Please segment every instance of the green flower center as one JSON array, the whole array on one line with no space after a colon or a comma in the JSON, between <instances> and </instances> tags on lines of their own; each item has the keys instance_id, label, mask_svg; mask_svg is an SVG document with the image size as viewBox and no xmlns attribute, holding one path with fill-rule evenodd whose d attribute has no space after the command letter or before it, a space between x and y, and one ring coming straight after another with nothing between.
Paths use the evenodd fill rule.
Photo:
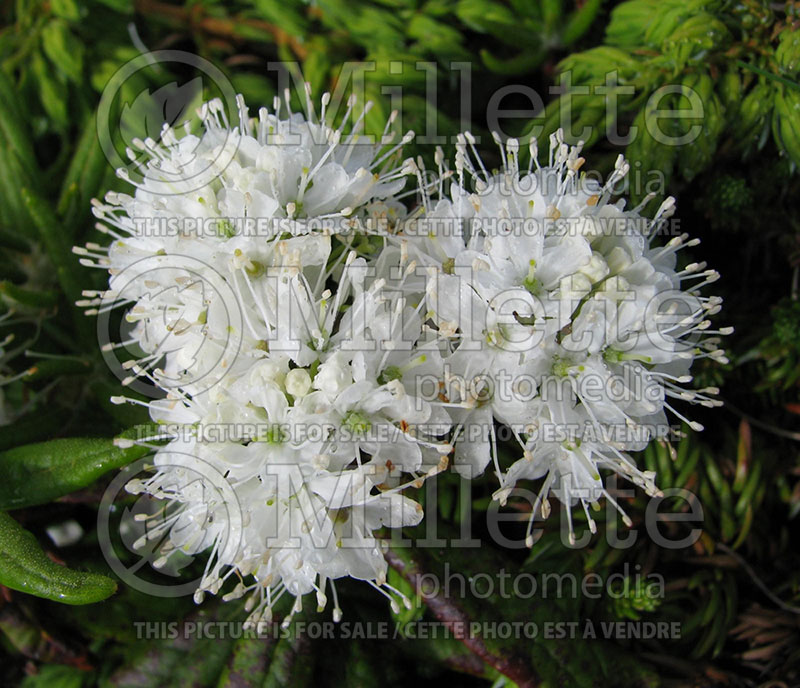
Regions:
<instances>
[{"instance_id":1,"label":"green flower center","mask_svg":"<svg viewBox=\"0 0 800 688\"><path fill-rule=\"evenodd\" d=\"M371 424L367 416L362 412L355 410L350 410L345 416L343 420L343 426L354 434L364 434L370 430Z\"/></svg>"}]
</instances>

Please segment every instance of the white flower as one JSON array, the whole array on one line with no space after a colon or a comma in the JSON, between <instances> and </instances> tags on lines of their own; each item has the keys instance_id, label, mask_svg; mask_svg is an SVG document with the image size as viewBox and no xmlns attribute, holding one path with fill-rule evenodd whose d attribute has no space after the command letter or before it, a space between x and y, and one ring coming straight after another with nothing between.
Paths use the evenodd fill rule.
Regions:
<instances>
[{"instance_id":1,"label":"white flower","mask_svg":"<svg viewBox=\"0 0 800 688\"><path fill-rule=\"evenodd\" d=\"M154 477L132 484L130 489L167 500L178 515L163 528L166 539L159 564L164 566L173 554L212 551L196 599L220 592L231 576L241 581L226 597L248 596L251 623L270 616L275 601L285 593L295 598L295 612L305 594L315 592L318 606L325 607L329 583L334 595L334 617L341 617L333 581L345 575L366 580L393 600L408 601L386 582L387 565L373 530L418 524L423 510L402 492L445 468L452 446L442 439L451 425L447 413L418 398L406 374L420 364L421 320L397 288L391 291L354 247L370 232L403 216L395 197L410 166L398 161L399 147L359 142L366 109L356 118L349 102L349 132L324 125L325 95L320 123L293 113L285 119L261 109L257 122L250 121L241 101L239 126L228 128L217 102L203 108L207 130L198 137L164 134L165 147L146 142L154 157L134 195L111 194L94 209L113 241L107 250L93 244L79 250L85 264L110 271L109 291L89 294L85 304L102 313L122 305L131 324L128 341L145 352L125 363L127 386L144 379L167 394L145 405L165 432L139 442L169 439L168 445L156 444ZM195 189L202 168L226 160L216 176ZM224 484L222 492L189 477L192 472ZM221 232L192 231L200 219ZM154 232L160 222L179 231ZM114 403L142 403L119 395Z\"/></svg>"},{"instance_id":2,"label":"white flower","mask_svg":"<svg viewBox=\"0 0 800 688\"><path fill-rule=\"evenodd\" d=\"M173 554L212 551L196 597L222 592L229 577L240 580L225 598L247 596L251 623L271 616L274 603L285 593L295 598L293 613L310 592L324 608L331 587L335 619L341 616L333 581L346 575L367 581L393 601L409 602L386 582L387 567L375 529L418 524L423 511L402 492L446 468L452 454L455 470L475 478L491 463L501 485L494 497L504 502L520 479L544 479L531 519L548 513L550 491L568 506L611 498L599 472L608 468L655 495L654 475L639 470L627 452L641 449L665 428L674 399L714 406L715 390L685 391L691 361L702 356L725 360L707 318L720 310L720 300L697 293L717 276L699 263L677 270L675 252L690 243L684 235L659 248L651 241L674 208L670 198L650 221L610 200L614 184L628 172L621 157L605 186L579 174L583 159L556 134L548 166L519 170L517 141L501 146L502 170L488 173L468 133L460 137L452 174L437 150L438 180L427 186L416 163L396 159L400 148L357 144L366 109L347 133L301 116L262 112L253 123L240 100L240 125L230 129L217 102L205 106L206 131L198 137L165 131L164 146L143 142L154 157L134 195L111 194L95 211L114 240L106 250L94 244L78 250L85 264L110 271L109 290L87 295L86 305L102 314L123 305L131 327L125 342L106 344L106 353L133 345L139 349L125 364L125 386L148 380L164 397L144 404L164 429L156 446L155 475L130 487L167 501L176 514L160 528L167 537L159 564L164 566ZM417 173L424 207L407 218L397 195L406 173ZM504 471L499 461L497 423L509 429L523 456ZM215 491L190 477L193 471L222 486ZM177 231L153 232L160 222ZM196 232L213 224L220 232Z\"/></svg>"},{"instance_id":3,"label":"white flower","mask_svg":"<svg viewBox=\"0 0 800 688\"><path fill-rule=\"evenodd\" d=\"M94 244L75 248L84 265L109 270L112 276L107 292L86 292L85 306L101 313L135 302L125 316L132 325L130 335L144 350L145 356L129 362L130 380L154 378L155 383L196 393L211 387L236 359L258 356L271 334L269 322L277 314L263 311L264 300L258 292L283 288L290 275L315 286L323 285L341 261L329 261L332 234L352 233L373 220L373 212L383 213L409 170L398 158L402 143L411 139L408 133L397 146L386 145L393 138L386 133L380 143L370 143L361 133L368 106L356 117L352 98L341 126L335 129L324 122L329 95L324 95L320 122L307 120L297 112L282 119L279 99L272 114L262 107L253 121L239 97L239 125L228 127L221 101L211 101L200 110L205 129L198 137L188 133L180 138L166 127L160 144L150 140L139 144L151 157L133 196L112 192L93 206L99 229L113 237L107 248ZM260 279L265 273L284 282L277 286ZM213 176L199 174L204 165L215 170Z\"/></svg>"},{"instance_id":4,"label":"white flower","mask_svg":"<svg viewBox=\"0 0 800 688\"><path fill-rule=\"evenodd\" d=\"M285 276L285 291L259 295L259 309L277 316L262 323L276 330L274 344L247 365L227 373L210 391L191 397L172 391L167 399L149 402L151 417L163 425L172 441L155 456L192 455L230 482L241 512L241 527L225 520L224 505L215 502L198 509L196 488L170 496L190 513L215 514L211 524L203 517L179 520L181 536L167 540L166 551L200 552L220 540L220 521L226 522L226 537L235 529L240 546L229 558L215 557L198 592L218 593L233 570L254 582L237 586L235 595L252 594L252 623L269 616L274 602L284 591L298 599L316 591L319 606L324 606L326 584L344 575L365 579L392 597L399 594L386 584L386 564L373 529L417 524L422 517L421 507L400 493L446 467L451 445L438 438L449 430L449 415L416 397L413 385L403 383L403 371L411 371L425 359L414 346L420 336L420 319L390 319L389 315L409 310L400 291L384 291L384 279L363 278L363 261L351 253L344 261L336 294L321 284L318 294L294 274ZM170 461L154 461L160 470L152 483L136 484L135 489L156 493L159 485L174 483ZM256 429L244 436L206 437L213 428ZM278 318L278 309L289 303L300 304L300 316ZM404 334L411 338L405 348L396 328L407 322ZM364 342L371 342L375 348L364 352ZM116 403L130 401L124 397L114 397Z\"/></svg>"},{"instance_id":5,"label":"white flower","mask_svg":"<svg viewBox=\"0 0 800 688\"><path fill-rule=\"evenodd\" d=\"M666 410L700 430L673 406L673 399L712 406L717 389L687 390L678 386L691 380L688 370L693 360L705 356L724 361L717 338L731 329L711 330L707 317L719 311L721 299L699 296L699 290L719 276L699 263L677 270L675 253L681 248L698 244L682 234L661 246L654 240L675 206L672 198L664 202L653 219L642 218L639 207L626 211L623 201L610 203L614 185L626 175L629 165L620 157L605 185L581 173L580 146L569 148L558 133L551 138L550 164L539 167L534 144L529 169L519 169L519 144L513 138L500 148L503 165L499 172L489 173L477 153L471 134L460 136L453 174L438 155L440 199L434 202L423 188L423 210L410 218L405 231L393 239L402 256L428 269L428 281L407 283L410 298L423 298L444 358L442 380L446 404L461 435L456 444L455 465L468 475L479 475L492 460L501 486L495 497L505 500L518 479L545 477L540 503L544 504L551 487L564 503L593 504L604 492L598 470L607 467L655 494L654 476L640 472L625 451L642 450L653 437L667 432ZM504 473L498 461L495 421L510 427L524 457Z\"/></svg>"},{"instance_id":6,"label":"white flower","mask_svg":"<svg viewBox=\"0 0 800 688\"><path fill-rule=\"evenodd\" d=\"M297 368L289 371L286 375L285 385L286 391L291 396L299 399L306 395L309 391L312 385L312 381L309 372L302 368Z\"/></svg>"},{"instance_id":7,"label":"white flower","mask_svg":"<svg viewBox=\"0 0 800 688\"><path fill-rule=\"evenodd\" d=\"M226 521L223 503L206 504L198 513L214 512L214 518L180 519L181 537L167 541L166 551L201 552L220 538L220 521L225 522L228 539L233 528L240 546L228 559L217 557L208 569L198 593L217 593L234 569L254 582L237 586L234 596L253 594L251 623L269 617L273 604L284 591L297 598L316 591L319 606L324 606L326 583L345 575L365 579L392 597L400 594L386 584L386 565L373 529L417 524L423 515L420 507L400 492L445 468L451 447L431 433L446 434L450 419L414 394L395 371L414 369L421 357L411 346L388 357L385 344L402 341L393 327L386 328L386 313L404 310L404 301L398 292L382 292L383 280L352 282L345 273L357 261L349 257L339 285L356 284L344 317L331 316L315 333L314 360L299 368L297 350L289 348L289 354L271 350L243 371L227 374L213 390L194 399L175 395L149 404L152 418L169 428L184 428L157 456L194 455L229 481L241 512L241 527ZM202 434L217 426L258 428L254 435L207 441ZM158 485L181 483L172 479L173 465L155 460L160 470L153 482L133 487L157 494ZM314 295L298 282L292 282L314 312L325 312L320 303L338 295ZM191 514L198 512L196 485L191 492L171 495ZM346 348L352 342L373 341L375 352ZM358 317L359 306L371 317Z\"/></svg>"}]
</instances>

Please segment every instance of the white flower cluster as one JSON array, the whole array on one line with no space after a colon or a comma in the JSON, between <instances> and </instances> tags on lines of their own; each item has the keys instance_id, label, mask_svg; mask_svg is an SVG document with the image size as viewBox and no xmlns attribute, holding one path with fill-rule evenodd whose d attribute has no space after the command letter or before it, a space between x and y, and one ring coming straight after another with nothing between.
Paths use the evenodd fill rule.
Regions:
<instances>
[{"instance_id":1,"label":"white flower cluster","mask_svg":"<svg viewBox=\"0 0 800 688\"><path fill-rule=\"evenodd\" d=\"M698 357L724 358L706 318L719 310L720 300L697 293L717 276L696 263L677 270L675 253L688 243L684 235L652 248L649 240L673 208L670 199L651 221L610 201L613 186L628 170L622 159L606 185L581 176L579 150L554 137L549 165L520 171L516 141L501 146L502 170L488 173L468 133L459 138L453 171L437 150L438 173L432 184L418 164L399 158L410 134L392 146L389 120L381 144L365 143L360 135L367 109L356 116L352 101L339 129L326 125L326 95L320 116L281 115L281 102L252 120L240 99L238 127L229 126L218 101L203 106L204 133L179 137L166 127L160 142L137 142L150 156L133 196L111 193L94 210L112 244L76 248L84 264L110 271L109 290L87 293L83 305L103 317L122 306L130 330L125 341L105 343L104 352L137 351L123 366L127 387L145 383L162 394L150 403L117 396L112 401L144 404L166 432L141 442L154 442L155 474L128 485L131 492L149 494L177 508L152 535L168 535L158 566L176 553L212 552L195 599L219 592L232 575L238 581L225 597L247 596L251 622L270 617L273 604L286 593L295 598L294 611L312 591L321 609L331 588L336 619L341 616L333 580L345 576L366 580L389 598L393 606L409 600L386 582L387 568L375 530L418 524L423 509L402 492L452 464L464 475L477 478L491 461L501 484L495 498L505 500L519 479L545 477L534 515L548 515L550 490L565 503L595 504L605 492L598 470L607 467L655 494L654 475L640 472L625 451L641 449L666 424L672 398L709 405L716 390L684 391L690 365ZM504 471L498 453L497 427L509 428L523 456ZM407 216L400 193L407 175L416 175L422 205ZM232 493L200 488L191 473L222 475ZM250 433L208 437L211 427L250 428Z\"/></svg>"},{"instance_id":2,"label":"white flower cluster","mask_svg":"<svg viewBox=\"0 0 800 688\"><path fill-rule=\"evenodd\" d=\"M679 386L692 381L688 371L694 359L707 357L726 362L718 340L732 329L711 330L709 318L721 309L721 298L700 296L699 290L719 277L704 264L692 263L678 270L675 255L682 248L700 243L681 233L660 246L650 246L673 212L674 198L666 199L652 220L638 214L651 195L639 207L626 211L624 201L610 202L614 187L630 170L621 155L605 184L581 172L580 146L568 147L559 132L551 137L549 165L539 166L535 141L531 144L529 169L519 169L519 142L498 143L503 169L488 172L468 132L459 137L452 174L438 153L439 179L453 179L448 193L440 183L436 200L423 193L423 208L407 237L395 241L403 258L425 268L425 280L409 287L423 290L429 321L445 351L441 392L457 428L453 467L469 477L480 475L492 460L501 486L494 497L504 503L519 479L545 478L529 520L527 544L536 514L548 517L550 490L566 505L581 503L593 533L597 528L587 508L603 496L613 502L601 480L600 469L610 469L655 495L654 474L640 471L626 451L642 450L653 437L663 437L668 429L667 410L696 430L703 429L671 406L672 398L713 407L718 389L685 390ZM496 424L504 424L519 445L522 457L503 472L498 458Z\"/></svg>"}]
</instances>

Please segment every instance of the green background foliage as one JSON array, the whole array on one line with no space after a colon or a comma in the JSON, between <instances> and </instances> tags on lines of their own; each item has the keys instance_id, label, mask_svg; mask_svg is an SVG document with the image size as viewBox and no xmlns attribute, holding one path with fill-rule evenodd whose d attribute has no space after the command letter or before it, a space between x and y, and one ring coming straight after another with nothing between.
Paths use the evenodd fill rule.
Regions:
<instances>
[{"instance_id":1,"label":"green background foliage","mask_svg":"<svg viewBox=\"0 0 800 688\"><path fill-rule=\"evenodd\" d=\"M192 0L183 4L144 0L21 0L4 4L0 54L0 510L0 682L27 686L164 685L431 685L448 679L459 685L760 685L774 678L797 684L800 665L798 533L800 505L800 304L800 183L800 9L797 3L708 0L314 0ZM442 538L456 537L467 517L484 543L480 550L394 548L391 583L413 594L420 575L447 571L528 573L542 586L546 573L618 575L614 595L530 599L417 597L414 609L393 615L369 587L346 581L341 587L347 621L387 622L401 630L397 640L318 640L300 635L294 638L156 641L136 638L134 621L178 624L244 618L238 604L150 598L115 582L100 553L95 528L98 502L113 470L141 456L137 449L117 450L109 439L148 419L137 409L108 403L120 386L100 357L93 325L74 305L84 289L101 288L104 276L80 267L71 246L104 239L94 230L89 201L109 189L123 189L98 142L95 114L102 92L117 69L146 50L188 50L217 64L252 107L271 104L279 89L270 62L294 63L317 99L343 78L342 64L353 63L373 103L367 127L379 131L394 106L392 94L402 92L401 127L448 137L465 127L488 140L487 104L500 87L522 85L542 95L544 111L502 123L506 134L537 137L546 152L548 135L563 125L569 139L586 126L591 167L608 171L620 152L630 159L633 175L658 171L666 192L676 196L682 229L704 240L686 260L706 260L723 274L715 291L727 299L723 319L737 328L729 340L730 365L698 365L698 383L721 387L725 409L690 411L707 429L670 446L654 444L637 459L658 474L660 488L687 488L698 496L703 508L702 535L689 549L660 549L642 532L648 501L635 491L620 498L635 525L627 530L613 513L599 513L599 531L583 549L565 547L557 508L531 551L492 546L486 524L492 489L487 479L465 494L454 475L438 476L438 499L426 504L426 520L413 535L422 537L432 521ZM537 638L529 641L482 637L480 648L453 638L414 638L413 621L436 620L565 622L674 621L682 626L679 640ZM120 93L118 145L151 132L168 113L152 112L136 97L185 83L192 74L165 70L134 75ZM651 134L658 109L687 110L685 117L661 120L662 132L675 138L700 127L691 145L666 146ZM76 521L85 535L70 546L57 546L45 529ZM527 502L509 505L524 521L504 525L504 534L521 541ZM687 501L667 495L658 507L664 512L686 512ZM504 108L532 108L518 89L501 102ZM690 525L672 521L661 526L674 539L685 536ZM417 141L409 152L432 160L433 145ZM470 95L464 100L463 65L471 69ZM664 576L663 592L649 586L648 574ZM609 540L639 535L625 548L610 546ZM640 185L629 193L638 202L647 190ZM616 97L617 112L609 116L608 95ZM486 160L498 162L496 150L485 148ZM575 515L579 534L586 521Z\"/></svg>"}]
</instances>

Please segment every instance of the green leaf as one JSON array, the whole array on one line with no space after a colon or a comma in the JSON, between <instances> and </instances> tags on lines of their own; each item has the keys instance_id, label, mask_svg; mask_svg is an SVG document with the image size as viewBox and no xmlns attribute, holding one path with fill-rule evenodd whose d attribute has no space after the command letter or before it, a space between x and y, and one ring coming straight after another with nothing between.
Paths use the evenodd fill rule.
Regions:
<instances>
[{"instance_id":1,"label":"green leaf","mask_svg":"<svg viewBox=\"0 0 800 688\"><path fill-rule=\"evenodd\" d=\"M69 121L67 105L69 93L66 82L62 80L60 73L55 72L52 68L39 53L34 53L31 58L31 68L37 86L39 90L39 96L43 107L56 129L63 131L69 127Z\"/></svg>"},{"instance_id":2,"label":"green leaf","mask_svg":"<svg viewBox=\"0 0 800 688\"><path fill-rule=\"evenodd\" d=\"M546 56L546 53L542 46L531 46L524 50L516 56L508 59L500 59L494 56L490 51L483 49L480 52L481 58L488 69L493 72L500 74L521 74L532 70L539 66Z\"/></svg>"},{"instance_id":3,"label":"green leaf","mask_svg":"<svg viewBox=\"0 0 800 688\"><path fill-rule=\"evenodd\" d=\"M56 18L45 25L42 31L43 49L45 54L56 68L62 72L72 82L78 84L82 83L83 61L83 44L72 35L65 20Z\"/></svg>"},{"instance_id":4,"label":"green leaf","mask_svg":"<svg viewBox=\"0 0 800 688\"><path fill-rule=\"evenodd\" d=\"M566 71L572 72L572 79L574 84L585 84L598 85L604 82L606 73L613 70L617 70L619 80L624 81L632 79L641 71L641 65L638 59L626 51L609 46L599 46L589 50L570 55L559 63L558 70L562 73Z\"/></svg>"},{"instance_id":5,"label":"green leaf","mask_svg":"<svg viewBox=\"0 0 800 688\"><path fill-rule=\"evenodd\" d=\"M151 451L138 445L125 450L114 446L113 441L108 439L69 438L22 446L0 453L0 472L3 476L0 486L0 509L13 509L46 503L90 485L106 472L124 466Z\"/></svg>"},{"instance_id":6,"label":"green leaf","mask_svg":"<svg viewBox=\"0 0 800 688\"><path fill-rule=\"evenodd\" d=\"M562 0L541 0L542 14L544 24L544 30L546 35L552 35L558 23L562 16L563 11Z\"/></svg>"},{"instance_id":7,"label":"green leaf","mask_svg":"<svg viewBox=\"0 0 800 688\"><path fill-rule=\"evenodd\" d=\"M58 295L54 292L50 291L26 289L15 285L7 280L0 281L0 301L4 302L8 307L18 310L28 311L33 310L35 311L53 308L58 303Z\"/></svg>"},{"instance_id":8,"label":"green leaf","mask_svg":"<svg viewBox=\"0 0 800 688\"><path fill-rule=\"evenodd\" d=\"M32 178L27 174L16 152L10 147L5 147L4 142L0 141L0 196L3 200L0 204L0 218L6 229L25 238L35 238L36 234L29 214L26 209L20 193L20 186L32 182Z\"/></svg>"},{"instance_id":9,"label":"green leaf","mask_svg":"<svg viewBox=\"0 0 800 688\"><path fill-rule=\"evenodd\" d=\"M772 111L775 100L775 90L764 82L755 84L743 98L739 110L739 115L734 123L732 133L733 139L740 148L746 153L763 146L768 134Z\"/></svg>"},{"instance_id":10,"label":"green leaf","mask_svg":"<svg viewBox=\"0 0 800 688\"><path fill-rule=\"evenodd\" d=\"M72 21L76 21L80 19L80 10L74 0L50 0L50 8L55 16Z\"/></svg>"},{"instance_id":11,"label":"green leaf","mask_svg":"<svg viewBox=\"0 0 800 688\"><path fill-rule=\"evenodd\" d=\"M92 217L90 203L92 198L100 193L103 176L110 166L100 145L96 125L96 118L93 114L87 121L80 138L79 142L63 180L57 208L59 214L63 219L72 236L78 222L83 218L88 220Z\"/></svg>"},{"instance_id":12,"label":"green leaf","mask_svg":"<svg viewBox=\"0 0 800 688\"><path fill-rule=\"evenodd\" d=\"M310 83L314 100L318 99L325 88L327 84L328 78L332 65L330 57L325 49L325 41L315 38L310 41L308 57L303 61L303 74L306 81Z\"/></svg>"},{"instance_id":13,"label":"green leaf","mask_svg":"<svg viewBox=\"0 0 800 688\"><path fill-rule=\"evenodd\" d=\"M721 75L717 82L717 90L721 100L726 109L726 117L731 123L738 114L738 109L740 105L742 96L742 81L739 73L737 69L733 67Z\"/></svg>"},{"instance_id":14,"label":"green leaf","mask_svg":"<svg viewBox=\"0 0 800 688\"><path fill-rule=\"evenodd\" d=\"M302 11L302 7L292 3L275 2L271 0L255 0L254 5L257 12L265 19L279 26L290 34L297 36L302 36L307 33L308 23Z\"/></svg>"},{"instance_id":15,"label":"green leaf","mask_svg":"<svg viewBox=\"0 0 800 688\"><path fill-rule=\"evenodd\" d=\"M79 572L59 565L52 561L40 547L34 535L23 528L7 513L0 512L0 584L12 589L65 604L76 605L90 604L106 599L116 591L116 583L108 577L99 574Z\"/></svg>"},{"instance_id":16,"label":"green leaf","mask_svg":"<svg viewBox=\"0 0 800 688\"><path fill-rule=\"evenodd\" d=\"M7 145L16 155L20 164L30 178L36 178L38 174L38 166L35 158L28 125L19 106L18 95L13 85L4 71L0 68L0 132L2 136L4 149Z\"/></svg>"},{"instance_id":17,"label":"green leaf","mask_svg":"<svg viewBox=\"0 0 800 688\"><path fill-rule=\"evenodd\" d=\"M710 76L704 73L694 73L685 78L681 85L682 93L687 100L693 91L703 104L702 116L695 118L688 117L680 119L678 123L679 135L686 135L692 127L700 126L699 134L695 140L689 144L678 147L678 169L688 182L710 165L717 148L717 143L725 124L724 108L713 90L713 83Z\"/></svg>"},{"instance_id":18,"label":"green leaf","mask_svg":"<svg viewBox=\"0 0 800 688\"><path fill-rule=\"evenodd\" d=\"M539 2L530 2L530 0L509 0L509 3L513 10L521 16L537 21L537 22L542 20L542 8Z\"/></svg>"},{"instance_id":19,"label":"green leaf","mask_svg":"<svg viewBox=\"0 0 800 688\"><path fill-rule=\"evenodd\" d=\"M62 223L54 213L49 202L31 189L23 188L21 192L23 201L38 230L43 243L49 257L56 270L57 277L68 299L74 303L80 298L82 290L81 281L77 274L77 262L71 252L71 247L63 230Z\"/></svg>"},{"instance_id":20,"label":"green leaf","mask_svg":"<svg viewBox=\"0 0 800 688\"><path fill-rule=\"evenodd\" d=\"M633 0L628 2L624 2L615 7L611 13L611 17L606 29L606 43L619 47L631 48L641 46L644 42L644 38L648 28L653 21L653 17L657 14L661 0Z\"/></svg>"},{"instance_id":21,"label":"green leaf","mask_svg":"<svg viewBox=\"0 0 800 688\"><path fill-rule=\"evenodd\" d=\"M773 114L772 125L773 136L780 149L796 166L800 166L800 91L779 87L775 94L775 105Z\"/></svg>"},{"instance_id":22,"label":"green leaf","mask_svg":"<svg viewBox=\"0 0 800 688\"><path fill-rule=\"evenodd\" d=\"M656 12L652 14L643 40L647 45L657 48L675 32L682 32L684 23L697 11L689 3L677 2L665 2L659 4ZM654 21L654 17L658 18Z\"/></svg>"},{"instance_id":23,"label":"green leaf","mask_svg":"<svg viewBox=\"0 0 800 688\"><path fill-rule=\"evenodd\" d=\"M443 21L437 21L428 16L421 14L415 14L407 26L407 32L409 36L420 41L425 49L441 57L469 57L469 53L460 45L462 38L461 33L456 29L448 25Z\"/></svg>"},{"instance_id":24,"label":"green leaf","mask_svg":"<svg viewBox=\"0 0 800 688\"><path fill-rule=\"evenodd\" d=\"M593 23L602 4L602 0L587 0L580 8L570 15L561 33L561 41L564 46L569 46L580 38L586 33Z\"/></svg>"},{"instance_id":25,"label":"green leaf","mask_svg":"<svg viewBox=\"0 0 800 688\"><path fill-rule=\"evenodd\" d=\"M43 440L56 434L66 423L69 417L63 409L54 409L43 415L40 411L35 410L15 420L13 424L0 427L0 451L24 444Z\"/></svg>"},{"instance_id":26,"label":"green leaf","mask_svg":"<svg viewBox=\"0 0 800 688\"><path fill-rule=\"evenodd\" d=\"M800 72L800 30L788 24L780 34L778 47L775 52L775 57L778 64L783 71L787 74L793 76Z\"/></svg>"},{"instance_id":27,"label":"green leaf","mask_svg":"<svg viewBox=\"0 0 800 688\"><path fill-rule=\"evenodd\" d=\"M672 33L665 40L662 47L663 54L671 59L676 70L682 69L686 64L704 61L710 51L723 48L730 40L731 36L726 26L712 15L705 13L701 13L684 20L678 29Z\"/></svg>"},{"instance_id":28,"label":"green leaf","mask_svg":"<svg viewBox=\"0 0 800 688\"><path fill-rule=\"evenodd\" d=\"M655 139L652 132L660 132L669 136L676 136L674 129L674 120L657 120L657 107L648 101L647 105L639 112L634 121L633 126L637 127L637 134L626 149L625 156L633 167L638 163L640 169L647 173L657 173L662 175L667 184L671 178L678 150L678 146L666 145ZM667 109L674 106L675 97L668 95L661 99L660 109ZM641 188L632 193L632 202L638 202L645 194Z\"/></svg>"},{"instance_id":29,"label":"green leaf","mask_svg":"<svg viewBox=\"0 0 800 688\"><path fill-rule=\"evenodd\" d=\"M531 38L531 28L529 22L524 22L509 9L503 5L485 0L460 0L456 9L456 14L461 21L473 30L482 33L488 33L510 44L521 47L529 45Z\"/></svg>"}]
</instances>

